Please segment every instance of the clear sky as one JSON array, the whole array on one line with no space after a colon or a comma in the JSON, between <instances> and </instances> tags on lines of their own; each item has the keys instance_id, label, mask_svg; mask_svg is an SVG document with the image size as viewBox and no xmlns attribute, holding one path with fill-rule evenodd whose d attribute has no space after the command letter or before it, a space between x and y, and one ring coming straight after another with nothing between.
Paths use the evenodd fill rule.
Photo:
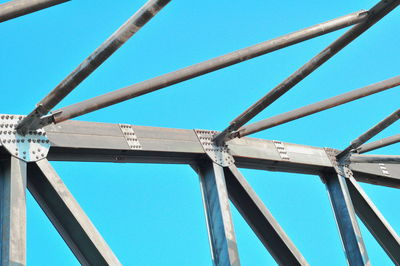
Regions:
<instances>
[{"instance_id":1,"label":"clear sky","mask_svg":"<svg viewBox=\"0 0 400 266\"><path fill-rule=\"evenodd\" d=\"M190 166L174 165L86 163L58 163L52 163L61 177L124 265L211 265L211 260L198 179ZM362 9L370 9L378 0L352 1L345 0L329 1L312 0L298 1L256 1L219 0L191 1L174 0L61 103L59 107L64 106L266 40ZM74 0L67 3L0 24L1 39L0 46L1 113L27 114L42 97L52 89L143 4L145 0L100 0L96 1ZM80 120L192 129L197 128L221 130L235 117L343 33L342 30L165 89L79 118ZM345 259L325 187L318 177L302 175L242 169L242 172L307 260L313 265L345 265ZM257 117L255 121L398 75L400 58L400 9L397 9L364 34ZM399 88L379 94L256 134L256 137L324 147L343 148L352 140L399 107ZM28 194L28 265L79 265L73 255L32 198ZM232 211L242 265L274 265L274 261L232 205ZM361 184L396 231L400 233L399 190ZM371 262L375 265L392 265L384 252L364 226L360 224ZM398 134L400 126L398 122L374 139ZM399 155L399 144L375 152Z\"/></svg>"}]
</instances>

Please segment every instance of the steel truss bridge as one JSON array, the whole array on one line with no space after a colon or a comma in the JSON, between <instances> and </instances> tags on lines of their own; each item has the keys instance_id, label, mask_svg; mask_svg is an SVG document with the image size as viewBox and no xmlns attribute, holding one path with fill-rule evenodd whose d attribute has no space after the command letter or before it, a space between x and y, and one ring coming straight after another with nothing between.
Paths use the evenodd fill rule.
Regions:
<instances>
[{"instance_id":1,"label":"steel truss bridge","mask_svg":"<svg viewBox=\"0 0 400 266\"><path fill-rule=\"evenodd\" d=\"M82 265L120 265L119 261L48 161L78 161L101 162L175 164L188 164L199 174L212 255L213 265L240 265L239 257L229 204L230 199L256 235L279 265L308 265L306 260L240 172L239 168L245 168L306 174L319 176L326 186L347 259L349 265L370 265L356 216L358 216L395 264L400 266L400 238L385 219L358 183L361 182L400 189L400 156L362 154L400 141L400 134L373 142L368 141L400 118L400 109L396 110L353 141L343 150L317 147L246 137L251 134L370 95L400 86L400 76L395 77L294 110L250 124L248 122L398 6L400 0L382 0L369 10L363 10L294 32L102 95L57 110L53 108L170 2L169 0L149 0L55 88L37 104L33 111L26 115L0 114L0 151L1 255L2 265L26 265L26 187L30 192ZM131 125L76 121L70 119L221 69L349 26L351 28L237 117L221 132L210 130L189 130ZM0 22L4 21L62 3L68 0L14 0L0 5Z\"/></svg>"}]
</instances>

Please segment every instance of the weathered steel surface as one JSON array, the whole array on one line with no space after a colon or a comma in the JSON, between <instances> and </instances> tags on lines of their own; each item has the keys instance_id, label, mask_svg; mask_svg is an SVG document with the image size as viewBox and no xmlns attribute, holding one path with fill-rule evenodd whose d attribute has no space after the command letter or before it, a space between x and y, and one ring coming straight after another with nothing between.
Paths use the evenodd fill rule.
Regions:
<instances>
[{"instance_id":1,"label":"weathered steel surface","mask_svg":"<svg viewBox=\"0 0 400 266\"><path fill-rule=\"evenodd\" d=\"M43 9L59 4L66 2L71 0L13 0L0 5L0 22L2 22L21 16Z\"/></svg>"},{"instance_id":2,"label":"weathered steel surface","mask_svg":"<svg viewBox=\"0 0 400 266\"><path fill-rule=\"evenodd\" d=\"M238 131L232 133L234 137L242 137L279 125L328 109L371 95L383 91L400 85L400 76L396 76L396 77L361 88L312 104L266 119L241 127Z\"/></svg>"},{"instance_id":3,"label":"weathered steel surface","mask_svg":"<svg viewBox=\"0 0 400 266\"><path fill-rule=\"evenodd\" d=\"M82 265L122 265L119 261L90 220L86 215L68 189L46 159L28 165L28 188L31 193L76 257Z\"/></svg>"},{"instance_id":4,"label":"weathered steel surface","mask_svg":"<svg viewBox=\"0 0 400 266\"><path fill-rule=\"evenodd\" d=\"M249 184L236 167L234 164L224 169L225 177L229 197L243 217L279 265L308 265L308 263L297 248L286 234L279 224Z\"/></svg>"},{"instance_id":5,"label":"weathered steel surface","mask_svg":"<svg viewBox=\"0 0 400 266\"><path fill-rule=\"evenodd\" d=\"M364 153L377 149L384 147L400 142L400 134L399 134L379 140L374 142L368 143L362 145L358 148L356 150L357 153Z\"/></svg>"},{"instance_id":6,"label":"weathered steel surface","mask_svg":"<svg viewBox=\"0 0 400 266\"><path fill-rule=\"evenodd\" d=\"M400 265L400 238L376 207L361 187L353 178L348 178L350 179L346 179L347 184L355 210L358 216L363 222L368 229L396 265Z\"/></svg>"},{"instance_id":7,"label":"weathered steel surface","mask_svg":"<svg viewBox=\"0 0 400 266\"><path fill-rule=\"evenodd\" d=\"M400 156L398 155L362 155L352 154L349 158L350 162L359 163L376 163L395 164L399 164L400 162Z\"/></svg>"},{"instance_id":8,"label":"weathered steel surface","mask_svg":"<svg viewBox=\"0 0 400 266\"><path fill-rule=\"evenodd\" d=\"M346 155L354 150L355 151L363 144L369 140L388 127L395 122L400 118L400 109L399 109L394 112L388 116L366 132L351 142L352 143L337 155L338 158L346 156Z\"/></svg>"},{"instance_id":9,"label":"weathered steel surface","mask_svg":"<svg viewBox=\"0 0 400 266\"><path fill-rule=\"evenodd\" d=\"M209 237L212 255L213 264L217 266L239 266L240 262L239 257L234 229L229 203L228 194L226 186L223 168L212 161L205 161L197 165L199 174L202 194Z\"/></svg>"},{"instance_id":10,"label":"weathered steel surface","mask_svg":"<svg viewBox=\"0 0 400 266\"><path fill-rule=\"evenodd\" d=\"M0 212L1 216L0 227L1 242L0 249L0 253L1 265L26 265L26 163L21 160L11 156L7 156L7 159L0 162Z\"/></svg>"},{"instance_id":11,"label":"weathered steel surface","mask_svg":"<svg viewBox=\"0 0 400 266\"><path fill-rule=\"evenodd\" d=\"M327 47L291 75L274 88L258 101L233 120L230 124L216 139L217 143L224 141L228 134L238 129L275 101L318 68L358 37L400 4L400 0L383 0L368 11L368 16L367 20L353 27Z\"/></svg>"},{"instance_id":12,"label":"weathered steel surface","mask_svg":"<svg viewBox=\"0 0 400 266\"><path fill-rule=\"evenodd\" d=\"M51 117L43 121L40 120L40 116L45 115L94 71L116 51L131 37L137 32L167 4L171 1L169 0L150 0L131 17L87 58L72 72L43 99L38 103L36 108L26 117L21 122L17 128L18 132L24 135L29 129L34 129L42 127L52 121Z\"/></svg>"},{"instance_id":13,"label":"weathered steel surface","mask_svg":"<svg viewBox=\"0 0 400 266\"><path fill-rule=\"evenodd\" d=\"M94 111L120 102L170 86L174 84L200 76L210 72L236 64L277 50L333 31L358 23L365 21L368 15L366 11L360 11L326 22L295 32L261 43L218 57L151 79L94 98L72 105L62 108L54 112L54 120L56 123Z\"/></svg>"}]
</instances>

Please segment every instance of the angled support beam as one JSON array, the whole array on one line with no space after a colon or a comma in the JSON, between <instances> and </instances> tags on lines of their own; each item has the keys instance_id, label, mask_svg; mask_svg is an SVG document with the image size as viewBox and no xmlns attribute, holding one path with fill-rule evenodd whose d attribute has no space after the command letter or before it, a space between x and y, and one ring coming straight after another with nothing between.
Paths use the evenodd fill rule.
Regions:
<instances>
[{"instance_id":1,"label":"angled support beam","mask_svg":"<svg viewBox=\"0 0 400 266\"><path fill-rule=\"evenodd\" d=\"M391 125L395 122L400 118L400 109L397 109L396 111L391 114L360 136L351 142L351 144L338 154L337 157L339 159L346 157L351 152L355 151L363 144Z\"/></svg>"},{"instance_id":2,"label":"angled support beam","mask_svg":"<svg viewBox=\"0 0 400 266\"><path fill-rule=\"evenodd\" d=\"M54 121L51 115L42 121L41 116L45 115L92 73L126 42L131 37L143 27L148 22L166 5L171 1L169 0L150 0L142 7L103 43L72 72L44 98L38 103L36 108L18 124L17 131L24 136L28 130L40 128Z\"/></svg>"},{"instance_id":3,"label":"angled support beam","mask_svg":"<svg viewBox=\"0 0 400 266\"><path fill-rule=\"evenodd\" d=\"M348 263L350 266L361 265L370 265L369 259L365 247L358 224L355 214L354 209L348 189L346 181L346 177L341 174L330 172L326 172L321 175L321 178L325 181L330 200L334 213L336 221L341 237L342 243L344 248Z\"/></svg>"},{"instance_id":4,"label":"angled support beam","mask_svg":"<svg viewBox=\"0 0 400 266\"><path fill-rule=\"evenodd\" d=\"M367 96L387 90L400 85L400 76L397 76L362 88L361 88L312 104L266 119L241 127L238 131L231 133L236 137L242 137L267 129L292 121L309 115L341 105Z\"/></svg>"},{"instance_id":5,"label":"angled support beam","mask_svg":"<svg viewBox=\"0 0 400 266\"><path fill-rule=\"evenodd\" d=\"M374 142L368 143L361 145L358 149L357 147L356 152L360 154L364 153L377 149L384 147L400 142L400 134L399 134L379 140Z\"/></svg>"},{"instance_id":6,"label":"angled support beam","mask_svg":"<svg viewBox=\"0 0 400 266\"><path fill-rule=\"evenodd\" d=\"M31 13L56 5L66 2L71 0L13 0L0 5L0 22L2 22L21 16Z\"/></svg>"},{"instance_id":7,"label":"angled support beam","mask_svg":"<svg viewBox=\"0 0 400 266\"><path fill-rule=\"evenodd\" d=\"M349 156L349 161L352 163L378 163L395 164L399 164L400 162L400 156L398 155L365 155L351 154L350 158Z\"/></svg>"},{"instance_id":8,"label":"angled support beam","mask_svg":"<svg viewBox=\"0 0 400 266\"><path fill-rule=\"evenodd\" d=\"M400 4L400 0L382 0L371 9L368 12L368 19L365 21L353 27L327 47L278 85L274 88L258 101L233 120L228 127L215 137L215 142L220 143L235 137L231 133L237 130L274 102L313 72L358 37Z\"/></svg>"},{"instance_id":9,"label":"angled support beam","mask_svg":"<svg viewBox=\"0 0 400 266\"><path fill-rule=\"evenodd\" d=\"M293 243L255 192L236 167L233 165L228 168L224 168L225 178L230 199L264 245L279 265L308 265L308 263Z\"/></svg>"},{"instance_id":10,"label":"angled support beam","mask_svg":"<svg viewBox=\"0 0 400 266\"><path fill-rule=\"evenodd\" d=\"M26 163L14 157L10 156L5 160L0 162L0 214L1 218L0 225L1 238L0 251L1 265L26 265Z\"/></svg>"},{"instance_id":11,"label":"angled support beam","mask_svg":"<svg viewBox=\"0 0 400 266\"><path fill-rule=\"evenodd\" d=\"M217 266L239 266L240 262L232 218L230 210L228 194L225 182L224 171L222 167L210 161L206 161L198 164L198 172L199 174L205 212L213 263Z\"/></svg>"},{"instance_id":12,"label":"angled support beam","mask_svg":"<svg viewBox=\"0 0 400 266\"><path fill-rule=\"evenodd\" d=\"M121 102L188 80L241 62L287 47L312 38L323 35L342 28L365 21L368 16L368 12L363 10L316 25L288 34L245 48L187 67L182 69L159 76L133 85L68 106L55 111L53 117L55 123L57 123Z\"/></svg>"},{"instance_id":13,"label":"angled support beam","mask_svg":"<svg viewBox=\"0 0 400 266\"><path fill-rule=\"evenodd\" d=\"M76 257L82 265L122 265L86 215L65 185L46 159L42 160L28 165L28 188L31 193Z\"/></svg>"},{"instance_id":14,"label":"angled support beam","mask_svg":"<svg viewBox=\"0 0 400 266\"><path fill-rule=\"evenodd\" d=\"M377 208L354 178L346 179L347 184L354 207L355 210L359 218L360 218L371 233L390 257L395 265L400 265L400 239L399 237Z\"/></svg>"}]
</instances>

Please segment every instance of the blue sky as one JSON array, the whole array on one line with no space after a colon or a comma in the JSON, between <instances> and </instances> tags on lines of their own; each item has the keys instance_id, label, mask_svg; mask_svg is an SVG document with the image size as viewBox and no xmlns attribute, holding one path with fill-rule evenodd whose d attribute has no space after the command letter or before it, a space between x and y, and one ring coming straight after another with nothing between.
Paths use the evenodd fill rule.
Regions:
<instances>
[{"instance_id":1,"label":"blue sky","mask_svg":"<svg viewBox=\"0 0 400 266\"><path fill-rule=\"evenodd\" d=\"M58 162L52 164L123 264L128 265L211 265L211 260L197 174L190 167L182 165L71 163ZM64 106L266 40L362 9L370 9L377 1L353 1L339 0L334 3L314 0L298 1L192 1L174 0L58 106ZM110 0L88 1L73 1L13 20L1 24L0 58L2 65L0 73L2 97L1 113L27 114L42 97L52 89L146 1ZM165 89L145 96L83 116L80 120L192 129L199 128L222 130L230 121L344 32L341 30ZM345 259L325 188L318 177L243 169L242 172L307 260L313 265L345 265ZM390 14L253 120L255 121L398 75L400 58L399 47L400 8ZM349 142L398 108L400 89L396 88L379 94L256 134L256 137L324 147L344 148ZM30 195L28 195L28 265L79 265L74 257ZM274 261L234 208L232 209L242 265L273 265ZM399 190L361 184L396 231L400 233ZM376 265L392 265L384 252L365 228L360 224L371 262ZM397 134L400 128L398 123L383 132L376 139ZM398 144L375 152L385 154L399 154Z\"/></svg>"}]
</instances>

